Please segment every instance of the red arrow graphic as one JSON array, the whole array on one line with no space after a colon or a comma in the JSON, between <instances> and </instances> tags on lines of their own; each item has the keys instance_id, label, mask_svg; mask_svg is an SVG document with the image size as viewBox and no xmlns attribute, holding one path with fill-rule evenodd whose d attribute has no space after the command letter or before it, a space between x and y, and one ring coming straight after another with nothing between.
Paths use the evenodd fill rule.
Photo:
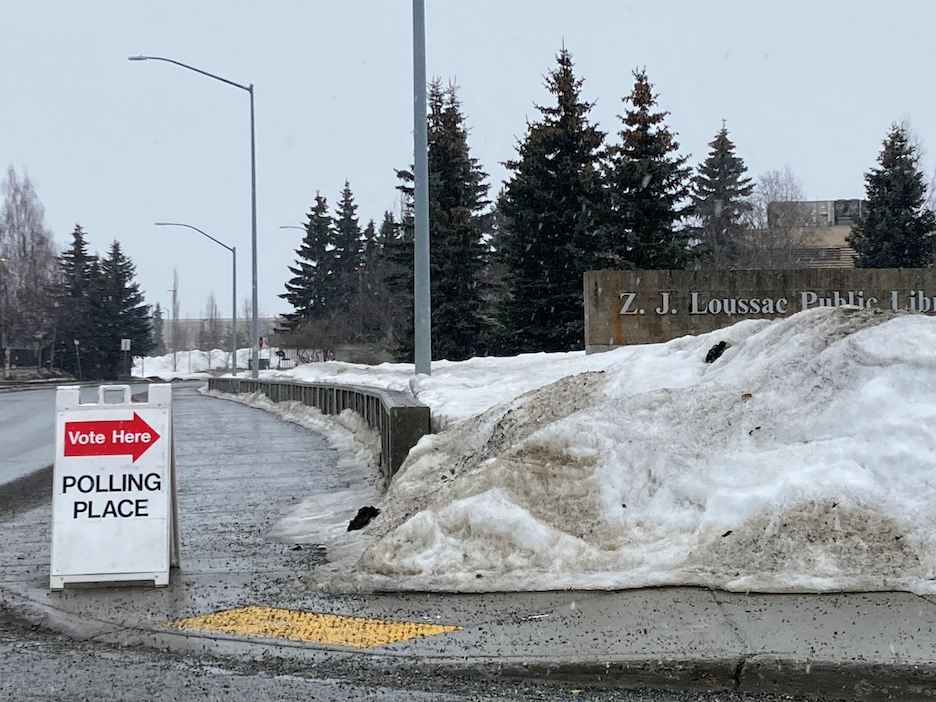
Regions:
<instances>
[{"instance_id":1,"label":"red arrow graphic","mask_svg":"<svg viewBox=\"0 0 936 702\"><path fill-rule=\"evenodd\" d=\"M135 411L131 420L94 420L65 422L65 431L64 456L74 456L132 455L134 462L153 444L161 437Z\"/></svg>"}]
</instances>

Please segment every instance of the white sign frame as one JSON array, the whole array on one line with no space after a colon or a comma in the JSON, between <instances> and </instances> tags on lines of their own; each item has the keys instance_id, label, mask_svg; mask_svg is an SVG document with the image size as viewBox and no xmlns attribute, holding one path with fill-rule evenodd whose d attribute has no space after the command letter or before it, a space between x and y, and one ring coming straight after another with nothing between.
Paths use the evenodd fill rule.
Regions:
<instances>
[{"instance_id":1,"label":"white sign frame","mask_svg":"<svg viewBox=\"0 0 936 702\"><path fill-rule=\"evenodd\" d=\"M56 396L56 452L53 473L53 509L50 590L62 590L68 583L119 583L133 581L152 581L156 587L168 586L170 568L179 566L179 537L170 384L150 384L147 403L133 402L130 385L103 385L98 388L98 403L81 403L79 386L59 386ZM118 392L123 396L120 403L105 402L105 397ZM95 445L108 443L105 449Z\"/></svg>"}]
</instances>

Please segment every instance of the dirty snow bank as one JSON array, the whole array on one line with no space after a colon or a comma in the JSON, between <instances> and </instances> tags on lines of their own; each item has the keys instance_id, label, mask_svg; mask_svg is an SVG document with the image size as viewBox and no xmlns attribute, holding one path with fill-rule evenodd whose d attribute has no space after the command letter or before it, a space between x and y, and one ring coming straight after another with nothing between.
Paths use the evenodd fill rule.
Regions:
<instances>
[{"instance_id":1,"label":"dirty snow bank","mask_svg":"<svg viewBox=\"0 0 936 702\"><path fill-rule=\"evenodd\" d=\"M847 309L819 309L774 322L745 322L711 334L569 360L569 375L425 438L413 451L385 497L382 514L368 530L374 537L351 579L360 586L471 590L632 587L667 584L691 584L738 590L904 589L922 593L936 590L936 320L917 315ZM445 379L430 387L419 399L446 405ZM723 339L731 346L711 365L703 363L708 349ZM485 379L498 390L496 372ZM593 358L600 370L583 370Z\"/></svg>"}]
</instances>

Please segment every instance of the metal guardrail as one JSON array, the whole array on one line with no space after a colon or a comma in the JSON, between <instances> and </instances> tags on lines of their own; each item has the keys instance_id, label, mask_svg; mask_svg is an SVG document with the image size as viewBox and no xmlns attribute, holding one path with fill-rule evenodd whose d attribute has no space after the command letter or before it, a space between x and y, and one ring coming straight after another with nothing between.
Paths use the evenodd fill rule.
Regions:
<instances>
[{"instance_id":1,"label":"metal guardrail","mask_svg":"<svg viewBox=\"0 0 936 702\"><path fill-rule=\"evenodd\" d=\"M429 408L401 392L347 385L302 383L298 382L225 377L208 379L209 389L234 394L262 392L274 402L297 401L316 408L326 414L339 414L346 409L355 410L381 437L380 469L386 486L402 464L411 449L423 435L431 433L430 414Z\"/></svg>"}]
</instances>

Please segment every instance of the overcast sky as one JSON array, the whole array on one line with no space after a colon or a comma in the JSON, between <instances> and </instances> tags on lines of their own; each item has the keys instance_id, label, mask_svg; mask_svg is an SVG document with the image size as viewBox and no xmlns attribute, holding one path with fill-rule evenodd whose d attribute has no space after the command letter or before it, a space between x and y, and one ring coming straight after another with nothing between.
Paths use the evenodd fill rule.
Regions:
<instances>
[{"instance_id":1,"label":"overcast sky","mask_svg":"<svg viewBox=\"0 0 936 702\"><path fill-rule=\"evenodd\" d=\"M394 171L412 161L412 23L410 0L268 0L161 0L147 3L118 0L7 0L0 15L0 166L28 172L46 209L46 222L63 246L77 222L86 230L91 249L102 253L117 238L137 266L137 277L149 303L169 304L174 267L178 270L182 316L200 316L210 291L216 293L223 315L230 309L230 254L191 230L154 227L156 220L190 223L238 249L238 299L250 295L249 101L247 93L167 63L126 61L134 54L162 55L255 87L258 173L259 309L268 315L289 311L280 294L303 232L278 227L303 223L317 190L334 203L346 178L357 198L362 223L398 206ZM489 173L493 195L506 175L503 166L539 104L551 102L542 82L564 40L573 57L586 99L597 102L591 117L606 131L617 133L622 96L630 92L634 67L645 67L691 164L701 161L723 118L752 175L789 166L799 177L809 199L861 198L864 172L872 167L890 122L908 120L928 150L924 163L928 173L936 167L936 0L751 1L747 0L427 0L427 72L460 85L473 154Z\"/></svg>"}]
</instances>

